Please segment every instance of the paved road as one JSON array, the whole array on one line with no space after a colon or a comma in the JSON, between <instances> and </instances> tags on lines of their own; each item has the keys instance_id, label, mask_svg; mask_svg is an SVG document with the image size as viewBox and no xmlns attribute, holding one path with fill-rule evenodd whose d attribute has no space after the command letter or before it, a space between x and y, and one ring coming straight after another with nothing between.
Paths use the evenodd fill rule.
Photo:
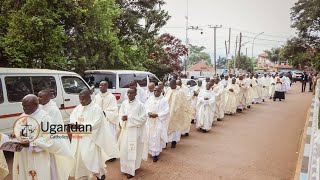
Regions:
<instances>
[{"instance_id":1,"label":"paved road","mask_svg":"<svg viewBox=\"0 0 320 180\"><path fill-rule=\"evenodd\" d=\"M287 99L282 102L274 102L270 100L262 104L255 105L250 109L232 116L226 116L224 121L215 123L213 128L209 133L204 134L196 130L193 124L191 136L182 138L176 149L167 149L161 154L160 159L157 163L153 163L151 159L147 162L143 162L141 169L136 172L136 179L167 179L165 180L178 179L196 180L213 179L251 180L293 179L298 156L300 138L302 134L307 113L312 97L311 93L300 93L301 83L293 85L292 90L286 95ZM119 171L120 166L118 161L108 164L108 179L127 179Z\"/></svg>"}]
</instances>

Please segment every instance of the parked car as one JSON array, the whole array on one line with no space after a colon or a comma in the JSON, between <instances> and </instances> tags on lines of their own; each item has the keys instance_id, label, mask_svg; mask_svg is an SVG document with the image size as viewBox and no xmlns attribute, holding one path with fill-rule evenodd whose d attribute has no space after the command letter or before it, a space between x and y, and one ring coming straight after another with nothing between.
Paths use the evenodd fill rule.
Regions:
<instances>
[{"instance_id":1,"label":"parked car","mask_svg":"<svg viewBox=\"0 0 320 180\"><path fill-rule=\"evenodd\" d=\"M303 72L301 71L295 71L292 73L292 77L294 82L299 81L303 80L302 79Z\"/></svg>"},{"instance_id":2,"label":"parked car","mask_svg":"<svg viewBox=\"0 0 320 180\"><path fill-rule=\"evenodd\" d=\"M81 76L73 72L59 71L56 70L40 69L6 68L0 68L0 133L11 134L14 123L23 112L23 108L21 102L24 96L28 94L33 94L37 95L39 91L49 88L53 95L52 99L56 102L62 114L64 121L68 122L73 109L79 104L79 94L82 90L86 89L90 90L90 88L86 82L81 78Z\"/></svg>"},{"instance_id":3,"label":"parked car","mask_svg":"<svg viewBox=\"0 0 320 180\"><path fill-rule=\"evenodd\" d=\"M90 86L94 87L96 93L100 92L99 91L99 83L102 81L108 81L108 86L109 84L108 90L115 95L115 96L117 100L118 104L122 103L125 97L125 94L129 88L130 84L133 80L136 80L140 87L141 87L146 90L149 83L153 82L157 85L160 80L153 74L149 72L144 71L124 70L86 70L84 78Z\"/></svg>"}]
</instances>

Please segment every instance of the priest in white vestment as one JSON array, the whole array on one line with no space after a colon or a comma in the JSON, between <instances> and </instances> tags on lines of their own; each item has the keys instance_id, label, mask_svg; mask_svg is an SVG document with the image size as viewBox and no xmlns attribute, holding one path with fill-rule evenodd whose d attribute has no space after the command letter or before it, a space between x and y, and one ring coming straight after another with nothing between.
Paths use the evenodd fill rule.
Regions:
<instances>
[{"instance_id":1,"label":"priest in white vestment","mask_svg":"<svg viewBox=\"0 0 320 180\"><path fill-rule=\"evenodd\" d=\"M275 75L272 75L270 78L270 83L269 81L270 85L269 94L270 99L274 99L273 98L275 92L275 88L276 80Z\"/></svg>"},{"instance_id":2,"label":"priest in white vestment","mask_svg":"<svg viewBox=\"0 0 320 180\"><path fill-rule=\"evenodd\" d=\"M212 87L212 91L213 91L215 96L214 101L215 106L214 110L215 110L213 121L221 121L224 117L224 104L223 102L225 98L224 97L224 90L223 85L218 82L220 82L218 78L215 78L214 81L214 83Z\"/></svg>"},{"instance_id":3,"label":"priest in white vestment","mask_svg":"<svg viewBox=\"0 0 320 180\"><path fill-rule=\"evenodd\" d=\"M162 90L159 86L156 86L154 90L154 96L150 97L147 101L145 105L146 110L148 118L147 123L147 130L149 138L149 154L153 157L153 161L157 163L159 155L162 151L162 149L166 147L167 137L167 128L166 124L168 123L170 115L169 106L167 100L163 97L162 92L161 94Z\"/></svg>"},{"instance_id":4,"label":"priest in white vestment","mask_svg":"<svg viewBox=\"0 0 320 180\"><path fill-rule=\"evenodd\" d=\"M215 114L215 109L216 105L215 100L216 96L214 92L214 91L211 90L211 84L209 83L207 83L206 88L206 90L200 92L197 106L198 114L198 120L196 124L196 127L201 129L203 133L205 133L209 131L211 129L214 118L213 118Z\"/></svg>"},{"instance_id":5,"label":"priest in white vestment","mask_svg":"<svg viewBox=\"0 0 320 180\"><path fill-rule=\"evenodd\" d=\"M137 98L140 102L145 103L147 99L147 95L145 90L137 83L138 82L134 80L130 83L130 87L136 87L137 91L136 100ZM125 94L124 97L125 100L129 99L128 98L127 94Z\"/></svg>"},{"instance_id":6,"label":"priest in white vestment","mask_svg":"<svg viewBox=\"0 0 320 180\"><path fill-rule=\"evenodd\" d=\"M103 112L99 105L91 100L91 92L88 90L82 90L79 95L80 104L76 107L70 116L70 124L74 124L74 126L91 126L91 132L86 132L86 134L72 134L71 149L73 154L76 159L73 165L73 169L70 175L71 177L75 177L75 179L89 179L95 176L99 179L105 179L106 171L106 167L105 162L111 158L119 158L119 150L117 146L114 138L111 133L109 125Z\"/></svg>"},{"instance_id":7,"label":"priest in white vestment","mask_svg":"<svg viewBox=\"0 0 320 180\"><path fill-rule=\"evenodd\" d=\"M236 80L234 77L232 80L232 83L228 85L226 89L225 88L226 93L226 97L225 102L226 100L225 109L225 113L229 115L231 115L235 114L237 110L238 102L237 97L240 91L239 86L240 85L236 84Z\"/></svg>"},{"instance_id":8,"label":"priest in white vestment","mask_svg":"<svg viewBox=\"0 0 320 180\"><path fill-rule=\"evenodd\" d=\"M9 173L8 165L7 164L4 154L2 150L0 150L0 180L3 180ZM0 147L4 142L5 144L4 137L5 135L1 133L0 134Z\"/></svg>"},{"instance_id":9,"label":"priest in white vestment","mask_svg":"<svg viewBox=\"0 0 320 180\"><path fill-rule=\"evenodd\" d=\"M130 87L127 93L129 98L123 102L120 108L119 114L119 118L121 127L121 133L118 141L118 145L120 149L120 160L121 172L126 174L127 178L129 179L135 176L135 171L140 168L142 159L147 161L148 155L148 140L147 133L145 125L147 120L147 116L146 111L144 105L136 98L137 90L135 87Z\"/></svg>"},{"instance_id":10,"label":"priest in white vestment","mask_svg":"<svg viewBox=\"0 0 320 180\"><path fill-rule=\"evenodd\" d=\"M192 120L191 122L192 124L196 122L197 120L197 111L196 107L198 102L198 97L199 93L203 90L205 90L205 89L202 83L202 80L198 80L198 83L193 90L192 103Z\"/></svg>"},{"instance_id":11,"label":"priest in white vestment","mask_svg":"<svg viewBox=\"0 0 320 180\"><path fill-rule=\"evenodd\" d=\"M55 102L51 99L52 97L52 92L51 94L50 90L41 90L38 94L39 103L40 108L47 112L52 119L52 123L58 125L64 125L64 123L62 115L58 107L57 106L56 102ZM70 146L70 142L68 136L69 135L61 135L68 145L69 146Z\"/></svg>"},{"instance_id":12,"label":"priest in white vestment","mask_svg":"<svg viewBox=\"0 0 320 180\"><path fill-rule=\"evenodd\" d=\"M39 135L34 141L30 141L24 144L24 148L19 152L15 152L14 157L12 171L13 176L13 180L31 180L35 179L44 180L65 180L69 178L69 175L72 168L72 164L74 159L72 154L68 145L65 140L51 138L49 134L44 134L42 130L49 128L52 124L52 118L43 110L39 106L39 102L37 96L31 94L24 97L22 101L24 112L20 117L25 120L27 125L36 120L40 126L43 122L43 128L40 128ZM15 134L16 138L19 135ZM35 133L37 131L32 131Z\"/></svg>"},{"instance_id":13,"label":"priest in white vestment","mask_svg":"<svg viewBox=\"0 0 320 180\"><path fill-rule=\"evenodd\" d=\"M239 112L243 111L246 107L247 103L246 99L248 98L248 87L246 81L244 80L242 75L240 75L238 80L237 83L239 86L239 93L237 97L238 99L238 105L237 109Z\"/></svg>"},{"instance_id":14,"label":"priest in white vestment","mask_svg":"<svg viewBox=\"0 0 320 180\"><path fill-rule=\"evenodd\" d=\"M183 84L181 80L177 80L177 89L182 92L185 96L187 101L186 102L188 107L189 105L189 109L191 114L192 115L192 107L191 103L192 95L192 91L190 91L190 87L187 86ZM185 119L185 129L182 129L182 130L181 134L184 135L189 136L190 129L192 118L192 117L191 115L189 119Z\"/></svg>"},{"instance_id":15,"label":"priest in white vestment","mask_svg":"<svg viewBox=\"0 0 320 180\"><path fill-rule=\"evenodd\" d=\"M224 75L224 79L219 82L223 85L224 89L225 88L227 87L230 81L229 80L229 76L226 75L225 77Z\"/></svg>"},{"instance_id":16,"label":"priest in white vestment","mask_svg":"<svg viewBox=\"0 0 320 180\"><path fill-rule=\"evenodd\" d=\"M263 103L266 99L270 98L269 97L270 81L270 80L266 73L265 72L264 77L261 77L260 79L261 89L262 95L262 99Z\"/></svg>"},{"instance_id":17,"label":"priest in white vestment","mask_svg":"<svg viewBox=\"0 0 320 180\"><path fill-rule=\"evenodd\" d=\"M251 108L251 105L253 101L253 96L252 98L253 94L253 90L251 86L251 81L250 76L248 73L245 78L244 78L246 86L247 86L247 90L246 103L247 108Z\"/></svg>"},{"instance_id":18,"label":"priest in white vestment","mask_svg":"<svg viewBox=\"0 0 320 180\"><path fill-rule=\"evenodd\" d=\"M273 98L274 101L276 101L276 99L279 99L280 102L282 99L285 99L285 88L284 81L282 75L279 76L281 77L276 77L275 80L276 78L275 88L275 92Z\"/></svg>"},{"instance_id":19,"label":"priest in white vestment","mask_svg":"<svg viewBox=\"0 0 320 180\"><path fill-rule=\"evenodd\" d=\"M108 82L106 81L101 81L99 85L100 92L95 96L95 100L96 104L100 106L104 113L106 117L107 123L109 124L110 130L112 134L115 141L117 141L117 131L119 128L118 112L118 108L117 101L115 97L112 93L108 92Z\"/></svg>"},{"instance_id":20,"label":"priest in white vestment","mask_svg":"<svg viewBox=\"0 0 320 180\"><path fill-rule=\"evenodd\" d=\"M252 92L253 98L253 104L257 104L262 102L262 94L259 82L258 81L258 76L259 75L255 74L254 78L252 74L251 77L251 83L253 91L252 90L253 94Z\"/></svg>"},{"instance_id":21,"label":"priest in white vestment","mask_svg":"<svg viewBox=\"0 0 320 180\"><path fill-rule=\"evenodd\" d=\"M176 80L171 80L170 83L170 87L165 96L165 97L169 104L170 110L170 119L167 125L168 129L167 134L168 132L168 142L171 142L171 148L176 148L176 144L180 141L182 129L183 130L189 127L190 127L191 112L189 103L188 102L184 93L178 90L177 91L177 87Z\"/></svg>"}]
</instances>

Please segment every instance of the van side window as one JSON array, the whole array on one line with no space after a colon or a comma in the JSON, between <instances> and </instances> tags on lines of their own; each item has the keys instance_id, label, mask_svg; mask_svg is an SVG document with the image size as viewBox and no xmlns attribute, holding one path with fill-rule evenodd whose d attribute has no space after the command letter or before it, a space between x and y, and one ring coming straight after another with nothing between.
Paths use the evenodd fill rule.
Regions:
<instances>
[{"instance_id":1,"label":"van side window","mask_svg":"<svg viewBox=\"0 0 320 180\"><path fill-rule=\"evenodd\" d=\"M91 86L95 86L95 88L99 88L99 85L101 81L107 81L108 83L108 88L111 89L115 89L116 87L116 74L86 74L84 78L87 83Z\"/></svg>"},{"instance_id":2,"label":"van side window","mask_svg":"<svg viewBox=\"0 0 320 180\"><path fill-rule=\"evenodd\" d=\"M63 87L66 93L71 94L79 94L81 91L86 89L89 90L85 83L79 78L78 77L70 76L64 76L63 78L62 76L62 81Z\"/></svg>"},{"instance_id":3,"label":"van side window","mask_svg":"<svg viewBox=\"0 0 320 180\"><path fill-rule=\"evenodd\" d=\"M3 92L1 78L0 80L0 104L4 102L4 99Z\"/></svg>"},{"instance_id":4,"label":"van side window","mask_svg":"<svg viewBox=\"0 0 320 180\"><path fill-rule=\"evenodd\" d=\"M57 90L56 81L54 77L52 76L33 76L31 77L32 81L33 89L35 95L39 95L37 94L42 90L47 89L51 91L52 95L51 99L52 98L55 98L57 95Z\"/></svg>"},{"instance_id":5,"label":"van side window","mask_svg":"<svg viewBox=\"0 0 320 180\"><path fill-rule=\"evenodd\" d=\"M24 96L28 95L29 94L33 94L33 92L30 77L24 76L12 76L8 77L5 77L5 85L6 85L8 101L11 102L21 102Z\"/></svg>"},{"instance_id":6,"label":"van side window","mask_svg":"<svg viewBox=\"0 0 320 180\"><path fill-rule=\"evenodd\" d=\"M134 80L134 75L132 74L119 74L119 87L122 88L128 88L130 87L130 83Z\"/></svg>"},{"instance_id":7,"label":"van side window","mask_svg":"<svg viewBox=\"0 0 320 180\"><path fill-rule=\"evenodd\" d=\"M149 76L149 82L152 82L156 84L154 85L158 85L159 80L157 79L155 75L151 74L147 75Z\"/></svg>"},{"instance_id":8,"label":"van side window","mask_svg":"<svg viewBox=\"0 0 320 180\"><path fill-rule=\"evenodd\" d=\"M147 85L147 74L136 74L136 77L134 78L140 86L141 87L146 87Z\"/></svg>"}]
</instances>

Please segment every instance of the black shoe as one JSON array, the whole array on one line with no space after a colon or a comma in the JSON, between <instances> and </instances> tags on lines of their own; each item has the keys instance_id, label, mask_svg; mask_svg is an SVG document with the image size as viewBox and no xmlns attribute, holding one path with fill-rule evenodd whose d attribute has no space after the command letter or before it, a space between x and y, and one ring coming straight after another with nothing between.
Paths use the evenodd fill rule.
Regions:
<instances>
[{"instance_id":1,"label":"black shoe","mask_svg":"<svg viewBox=\"0 0 320 180\"><path fill-rule=\"evenodd\" d=\"M98 178L96 175L97 180L105 180L106 176L104 175L102 175L101 178Z\"/></svg>"},{"instance_id":2,"label":"black shoe","mask_svg":"<svg viewBox=\"0 0 320 180\"><path fill-rule=\"evenodd\" d=\"M264 102L265 102L264 98L263 101Z\"/></svg>"},{"instance_id":3,"label":"black shoe","mask_svg":"<svg viewBox=\"0 0 320 180\"><path fill-rule=\"evenodd\" d=\"M106 162L112 162L116 160L116 158L111 158L113 159L110 159Z\"/></svg>"},{"instance_id":4,"label":"black shoe","mask_svg":"<svg viewBox=\"0 0 320 180\"><path fill-rule=\"evenodd\" d=\"M268 99L272 99L272 97L271 97Z\"/></svg>"},{"instance_id":5,"label":"black shoe","mask_svg":"<svg viewBox=\"0 0 320 180\"><path fill-rule=\"evenodd\" d=\"M134 177L135 176L133 176L129 174L127 175L127 179L130 179Z\"/></svg>"},{"instance_id":6,"label":"black shoe","mask_svg":"<svg viewBox=\"0 0 320 180\"><path fill-rule=\"evenodd\" d=\"M278 100L281 101L281 99Z\"/></svg>"},{"instance_id":7,"label":"black shoe","mask_svg":"<svg viewBox=\"0 0 320 180\"><path fill-rule=\"evenodd\" d=\"M191 124L195 124L195 120L193 119L192 118Z\"/></svg>"},{"instance_id":8,"label":"black shoe","mask_svg":"<svg viewBox=\"0 0 320 180\"><path fill-rule=\"evenodd\" d=\"M189 133L186 133L185 136L189 136Z\"/></svg>"},{"instance_id":9,"label":"black shoe","mask_svg":"<svg viewBox=\"0 0 320 180\"><path fill-rule=\"evenodd\" d=\"M153 156L153 162L157 162L158 160L158 156Z\"/></svg>"},{"instance_id":10,"label":"black shoe","mask_svg":"<svg viewBox=\"0 0 320 180\"><path fill-rule=\"evenodd\" d=\"M247 108L251 108L250 104L248 107L247 105Z\"/></svg>"},{"instance_id":11,"label":"black shoe","mask_svg":"<svg viewBox=\"0 0 320 180\"><path fill-rule=\"evenodd\" d=\"M276 99L273 99L273 101L276 101Z\"/></svg>"},{"instance_id":12,"label":"black shoe","mask_svg":"<svg viewBox=\"0 0 320 180\"><path fill-rule=\"evenodd\" d=\"M207 130L204 130L203 128L202 133L207 133Z\"/></svg>"},{"instance_id":13,"label":"black shoe","mask_svg":"<svg viewBox=\"0 0 320 180\"><path fill-rule=\"evenodd\" d=\"M176 146L177 142L175 141L174 140L171 144L171 148L176 148Z\"/></svg>"},{"instance_id":14,"label":"black shoe","mask_svg":"<svg viewBox=\"0 0 320 180\"><path fill-rule=\"evenodd\" d=\"M220 118L218 118L217 121L222 121L222 119Z\"/></svg>"}]
</instances>

